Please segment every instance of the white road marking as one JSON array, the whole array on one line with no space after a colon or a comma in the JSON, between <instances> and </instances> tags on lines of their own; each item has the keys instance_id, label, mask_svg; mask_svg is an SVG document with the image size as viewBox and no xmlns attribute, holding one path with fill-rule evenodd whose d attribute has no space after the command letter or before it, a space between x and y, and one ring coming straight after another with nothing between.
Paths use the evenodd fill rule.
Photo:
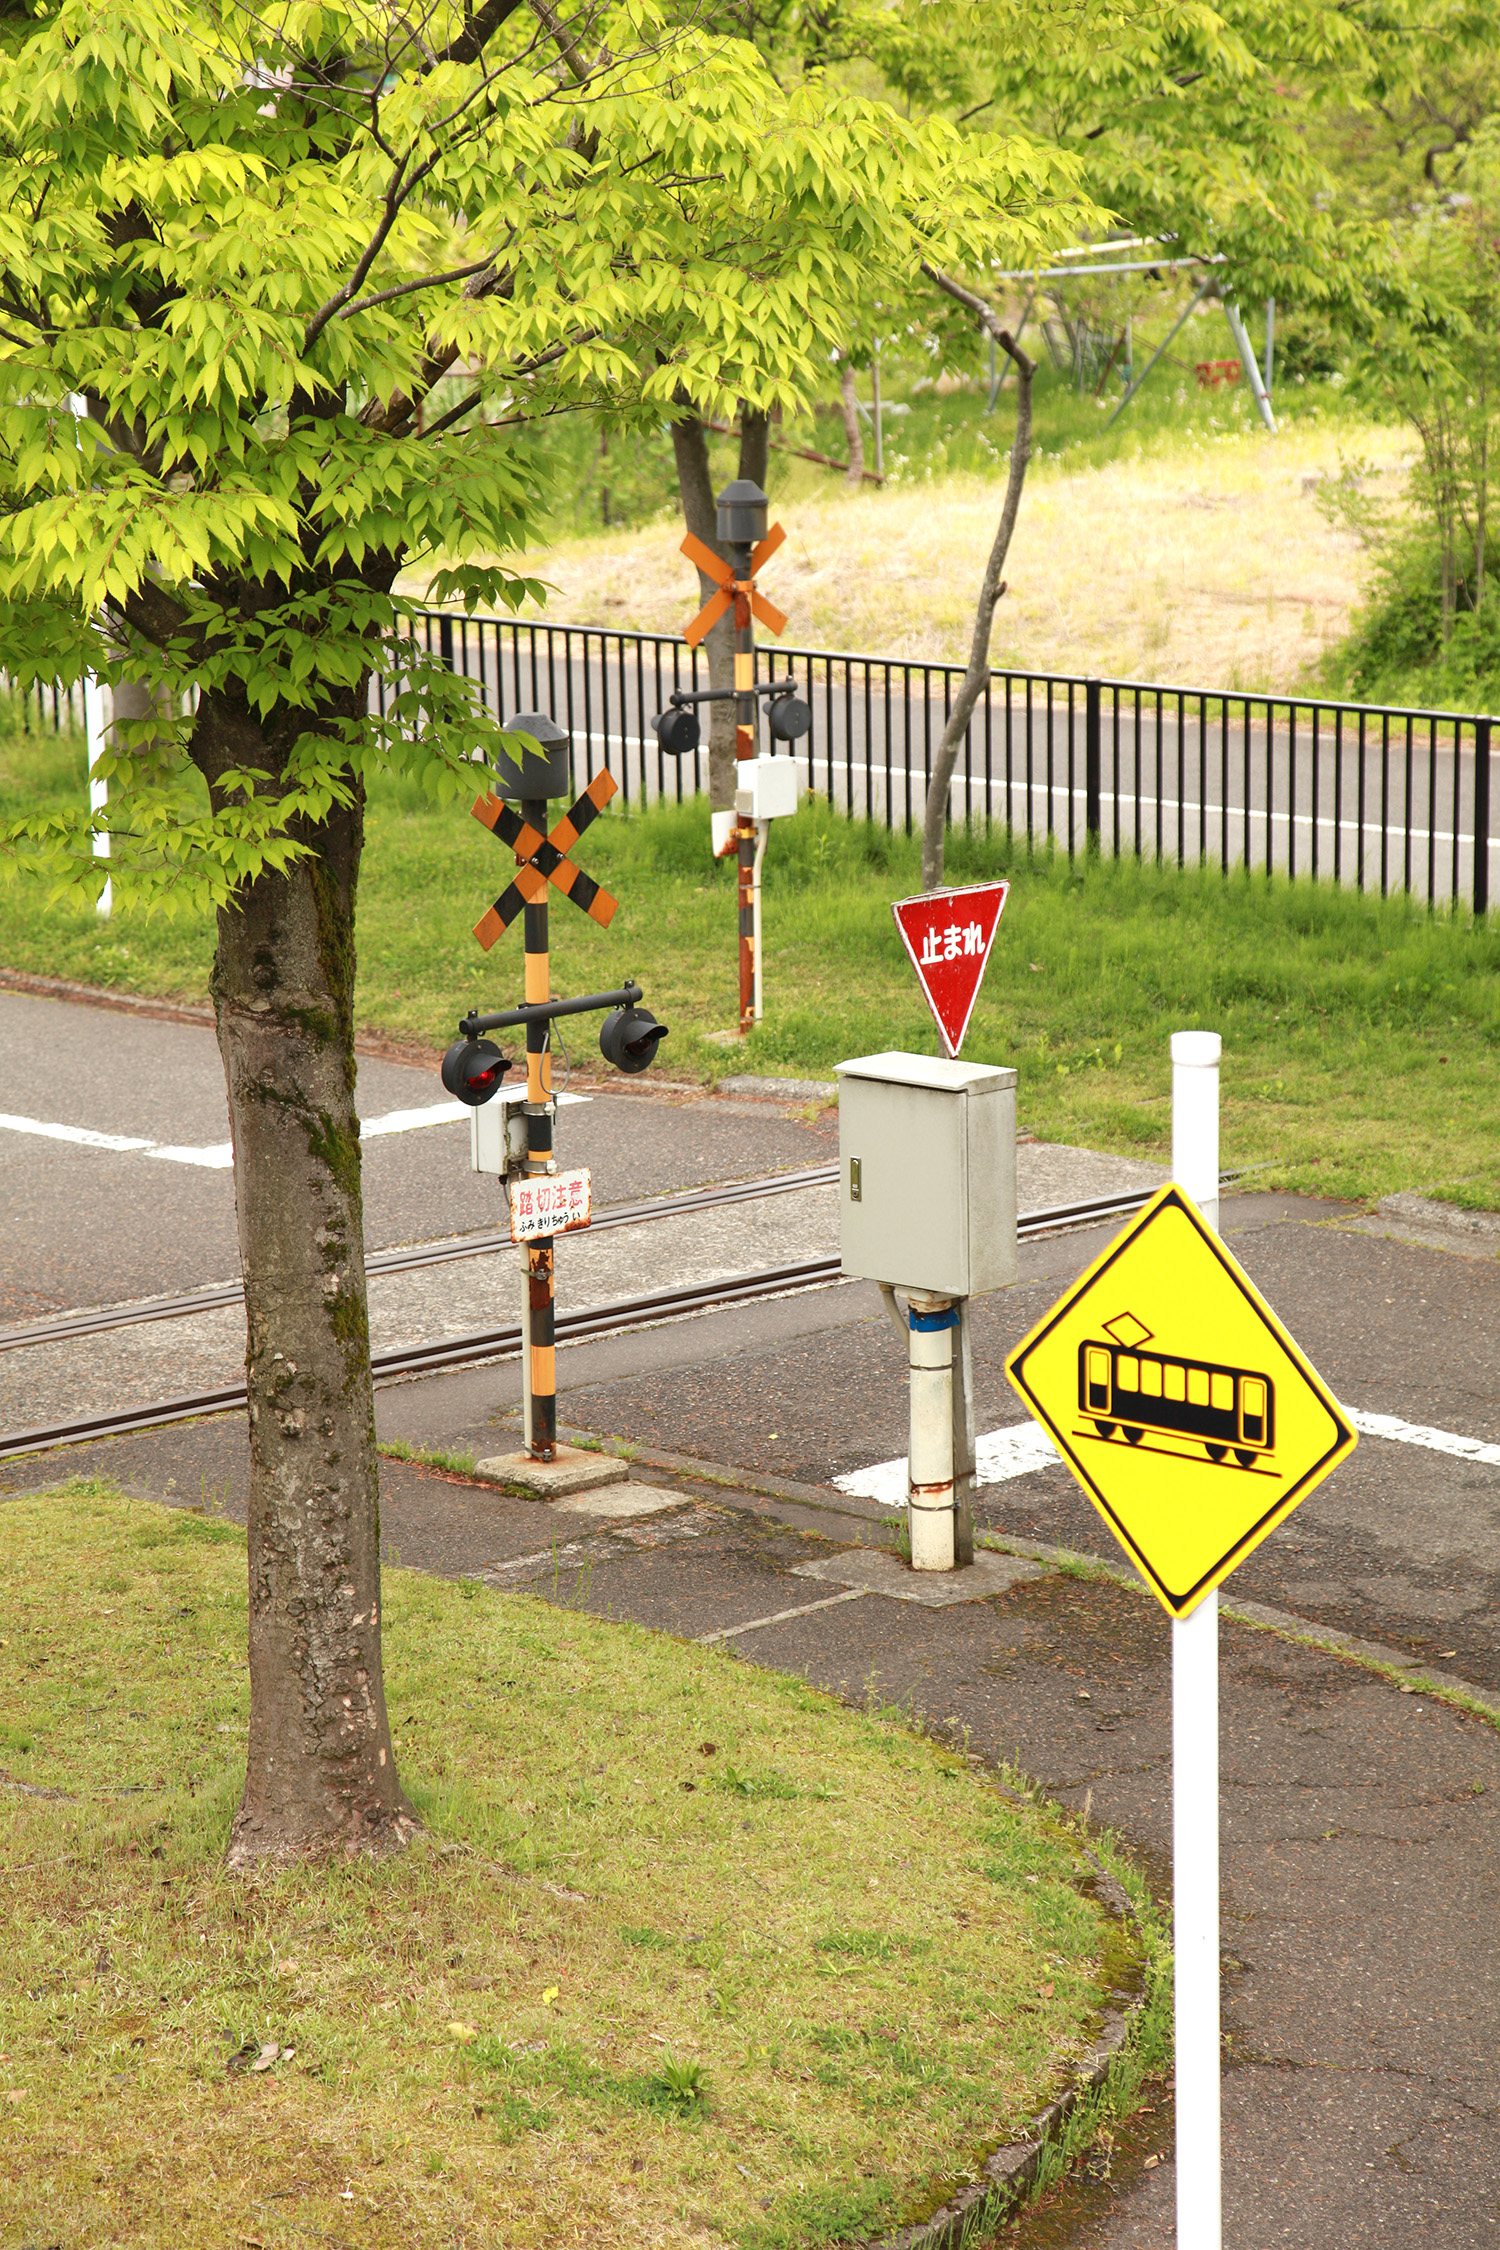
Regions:
<instances>
[{"instance_id":1,"label":"white road marking","mask_svg":"<svg viewBox=\"0 0 1500 2250\"><path fill-rule=\"evenodd\" d=\"M0 1113L0 1128L17 1132L114 1152L150 1150L154 1144L145 1139L110 1135L79 1128L19 1116Z\"/></svg>"},{"instance_id":2,"label":"white road marking","mask_svg":"<svg viewBox=\"0 0 1500 2250\"><path fill-rule=\"evenodd\" d=\"M700 1645L710 1645L781 1622L795 1619L863 1596L868 1589L857 1587L823 1599L784 1610L737 1625L696 1636Z\"/></svg>"},{"instance_id":3,"label":"white road marking","mask_svg":"<svg viewBox=\"0 0 1500 2250\"><path fill-rule=\"evenodd\" d=\"M401 1132L452 1121L464 1120L470 1113L469 1108L455 1101L423 1107L394 1111L378 1118L361 1120L360 1135L362 1140L385 1134Z\"/></svg>"},{"instance_id":4,"label":"white road marking","mask_svg":"<svg viewBox=\"0 0 1500 2250\"><path fill-rule=\"evenodd\" d=\"M1030 1420L983 1435L976 1440L976 1486L1002 1483L1055 1465L1061 1458L1050 1436L1038 1422ZM1500 1446L1432 1427L1411 1424L1402 1418L1346 1408L1349 1420L1361 1434L1441 1452L1460 1459L1488 1465L1500 1465ZM833 1478L836 1487L847 1494L892 1507L905 1507L907 1492L907 1459L903 1456Z\"/></svg>"},{"instance_id":5,"label":"white road marking","mask_svg":"<svg viewBox=\"0 0 1500 2250\"><path fill-rule=\"evenodd\" d=\"M155 1143L149 1139L105 1134L86 1129L0 1113L0 1128L112 1152L140 1152L152 1159L212 1169L232 1169L234 1152L230 1143L195 1146ZM377 1118L361 1120L361 1140L459 1121L470 1115L467 1107L452 1101L394 1111ZM577 1103L589 1097L562 1093L557 1098L559 1103Z\"/></svg>"},{"instance_id":6,"label":"white road marking","mask_svg":"<svg viewBox=\"0 0 1500 2250\"><path fill-rule=\"evenodd\" d=\"M1400 1418L1348 1409L1349 1419L1361 1433L1440 1452L1459 1458L1500 1466L1500 1444L1491 1444L1432 1427L1410 1424Z\"/></svg>"}]
</instances>

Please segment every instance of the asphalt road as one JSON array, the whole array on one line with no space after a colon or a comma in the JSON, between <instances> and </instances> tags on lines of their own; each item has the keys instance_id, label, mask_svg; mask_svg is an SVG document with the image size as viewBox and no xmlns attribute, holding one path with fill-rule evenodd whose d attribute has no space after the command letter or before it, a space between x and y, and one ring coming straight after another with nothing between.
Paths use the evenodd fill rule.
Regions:
<instances>
[{"instance_id":1,"label":"asphalt road","mask_svg":"<svg viewBox=\"0 0 1500 2250\"><path fill-rule=\"evenodd\" d=\"M0 1324L234 1279L240 1272L232 1171L46 1138L0 1122ZM0 1115L202 1151L230 1140L221 1061L212 1029L0 991ZM558 1152L593 1169L595 1201L603 1205L757 1173L824 1162L837 1150L828 1130L752 1105L604 1091L560 1114ZM494 1228L505 1220L499 1184L469 1170L466 1119L366 1138L363 1149L366 1248L372 1249ZM356 1100L362 1120L438 1107L448 1100L435 1071L367 1056L359 1058Z\"/></svg>"}]
</instances>

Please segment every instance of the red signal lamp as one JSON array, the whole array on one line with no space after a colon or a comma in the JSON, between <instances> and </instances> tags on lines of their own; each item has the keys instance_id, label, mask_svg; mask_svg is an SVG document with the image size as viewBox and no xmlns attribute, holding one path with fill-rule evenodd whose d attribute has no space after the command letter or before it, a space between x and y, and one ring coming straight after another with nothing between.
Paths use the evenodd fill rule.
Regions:
<instances>
[{"instance_id":1,"label":"red signal lamp","mask_svg":"<svg viewBox=\"0 0 1500 2250\"><path fill-rule=\"evenodd\" d=\"M510 1061L492 1040L469 1036L453 1043L444 1056L440 1073L443 1085L454 1098L469 1106L478 1107L491 1098L501 1085L510 1066Z\"/></svg>"}]
</instances>

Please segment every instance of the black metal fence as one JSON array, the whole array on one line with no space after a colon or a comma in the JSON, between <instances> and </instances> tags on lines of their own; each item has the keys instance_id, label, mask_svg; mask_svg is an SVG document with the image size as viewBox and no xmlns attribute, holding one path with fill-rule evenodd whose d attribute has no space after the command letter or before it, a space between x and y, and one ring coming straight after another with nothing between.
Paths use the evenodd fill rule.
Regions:
<instances>
[{"instance_id":1,"label":"black metal fence","mask_svg":"<svg viewBox=\"0 0 1500 2250\"><path fill-rule=\"evenodd\" d=\"M949 823L1004 825L1033 843L1051 839L1071 857L1085 848L1192 864L1275 869L1487 911L1491 895L1491 717L996 669L968 727L949 793ZM706 661L675 637L424 612L416 625L429 650L478 684L496 715L545 709L572 731L581 782L607 761L628 802L689 795L706 784L706 749L680 763L663 755L649 724L674 688L706 685ZM807 784L843 812L909 831L921 822L929 775L963 669L935 663L766 646L756 652L759 678L795 676L813 712L813 729L796 751Z\"/></svg>"},{"instance_id":2,"label":"black metal fence","mask_svg":"<svg viewBox=\"0 0 1500 2250\"><path fill-rule=\"evenodd\" d=\"M969 724L949 793L949 823L1006 827L1029 843L1195 864L1275 869L1487 911L1492 895L1492 718L1483 716L995 669ZM690 796L707 784L707 747L680 762L663 754L649 724L674 689L707 685L706 660L677 637L426 612L412 626L428 650L473 683L496 716L545 709L571 730L580 785L607 762L627 803ZM813 712L813 728L795 753L807 786L844 813L908 831L920 823L933 762L962 672L959 666L768 646L756 652L759 678L795 676ZM82 693L47 689L26 700L27 722L49 728L82 724Z\"/></svg>"}]
</instances>

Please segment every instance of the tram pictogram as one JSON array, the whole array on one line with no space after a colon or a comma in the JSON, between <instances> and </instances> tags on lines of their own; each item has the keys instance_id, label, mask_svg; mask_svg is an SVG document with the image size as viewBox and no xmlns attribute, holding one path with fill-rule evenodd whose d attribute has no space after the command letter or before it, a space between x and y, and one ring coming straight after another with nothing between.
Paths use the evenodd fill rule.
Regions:
<instances>
[{"instance_id":1,"label":"tram pictogram","mask_svg":"<svg viewBox=\"0 0 1500 2250\"><path fill-rule=\"evenodd\" d=\"M1274 1475L1275 1386L1268 1372L1142 1349L1152 1334L1128 1312L1103 1325L1104 1334L1086 1338L1078 1345L1078 1409L1090 1426L1075 1430L1074 1436L1140 1445L1149 1438L1200 1442L1209 1462Z\"/></svg>"}]
</instances>

